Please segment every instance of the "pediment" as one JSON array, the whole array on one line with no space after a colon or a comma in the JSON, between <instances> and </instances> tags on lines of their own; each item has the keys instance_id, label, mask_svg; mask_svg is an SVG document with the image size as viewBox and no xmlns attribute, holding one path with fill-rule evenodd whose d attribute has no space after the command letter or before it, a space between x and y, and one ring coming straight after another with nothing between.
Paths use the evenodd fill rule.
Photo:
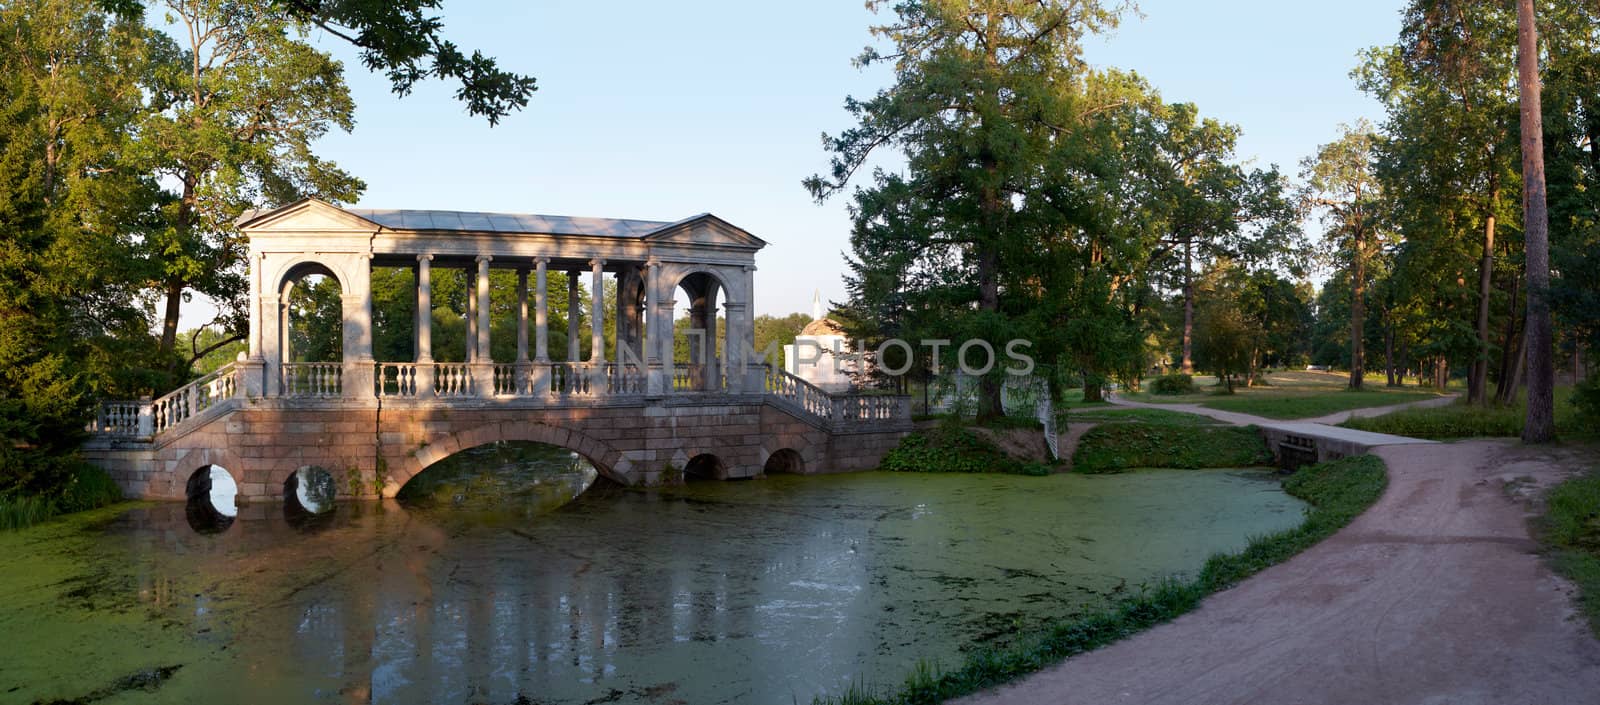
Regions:
<instances>
[{"instance_id":1,"label":"pediment","mask_svg":"<svg viewBox=\"0 0 1600 705\"><path fill-rule=\"evenodd\" d=\"M652 242L704 246L717 246L756 250L763 248L767 243L754 235L713 215L703 214L664 227L648 234L644 239Z\"/></svg>"},{"instance_id":2,"label":"pediment","mask_svg":"<svg viewBox=\"0 0 1600 705\"><path fill-rule=\"evenodd\" d=\"M318 199L308 197L282 207L251 212L242 215L236 224L243 232L282 232L289 233L312 232L339 232L343 231L372 232L383 226Z\"/></svg>"}]
</instances>

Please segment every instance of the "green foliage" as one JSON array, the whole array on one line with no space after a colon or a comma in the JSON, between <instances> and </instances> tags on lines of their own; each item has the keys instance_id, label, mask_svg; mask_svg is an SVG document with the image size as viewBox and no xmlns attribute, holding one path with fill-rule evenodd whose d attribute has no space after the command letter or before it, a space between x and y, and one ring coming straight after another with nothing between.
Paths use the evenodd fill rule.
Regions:
<instances>
[{"instance_id":1,"label":"green foliage","mask_svg":"<svg viewBox=\"0 0 1600 705\"><path fill-rule=\"evenodd\" d=\"M1285 490L1311 504L1304 523L1298 527L1253 539L1241 553L1213 555L1194 579L1177 577L1161 580L1098 611L1054 624L1037 634L1025 635L1024 644L1003 649L987 648L974 651L962 666L939 673L921 665L897 688L874 693L865 684L853 684L845 696L815 699L812 705L918 705L941 702L999 685L1171 620L1198 607L1206 596L1227 588L1318 543L1346 525L1380 497L1388 481L1382 461L1372 456L1360 456L1302 469L1284 482Z\"/></svg>"},{"instance_id":2,"label":"green foliage","mask_svg":"<svg viewBox=\"0 0 1600 705\"><path fill-rule=\"evenodd\" d=\"M114 503L122 499L121 490L105 472L73 456L64 457L13 451L0 455L0 477L14 479L26 476L34 481L29 485L0 488L0 529L22 528L46 520L59 514L89 510ZM15 466L19 463L28 463L27 472L22 472Z\"/></svg>"},{"instance_id":3,"label":"green foliage","mask_svg":"<svg viewBox=\"0 0 1600 705\"><path fill-rule=\"evenodd\" d=\"M1592 472L1573 478L1552 489L1546 499L1546 511L1540 522L1540 538L1551 550L1551 558L1556 569L1579 587L1580 606L1596 635L1600 637L1600 475Z\"/></svg>"},{"instance_id":4,"label":"green foliage","mask_svg":"<svg viewBox=\"0 0 1600 705\"><path fill-rule=\"evenodd\" d=\"M1484 406L1469 404L1463 401L1445 407L1404 410L1368 419L1353 419L1341 424L1348 428L1409 437L1440 440L1483 437L1520 437L1526 416L1525 401L1514 404L1491 404ZM1580 414L1578 408L1564 399L1572 392L1559 387L1556 391L1556 431L1564 436L1591 433L1595 430Z\"/></svg>"},{"instance_id":5,"label":"green foliage","mask_svg":"<svg viewBox=\"0 0 1600 705\"><path fill-rule=\"evenodd\" d=\"M1047 465L1019 460L1008 455L992 442L960 424L958 420L950 419L930 429L914 432L906 436L895 449L886 454L879 466L880 470L900 472L951 473L980 473L993 472L1030 475L1047 475L1052 471Z\"/></svg>"},{"instance_id":6,"label":"green foliage","mask_svg":"<svg viewBox=\"0 0 1600 705\"><path fill-rule=\"evenodd\" d=\"M1340 390L1305 396L1272 396L1268 393L1212 399L1201 403L1207 408L1248 414L1275 419L1298 419L1318 417L1349 410L1401 404L1437 398L1434 393L1422 391L1366 391Z\"/></svg>"},{"instance_id":7,"label":"green foliage","mask_svg":"<svg viewBox=\"0 0 1600 705\"><path fill-rule=\"evenodd\" d=\"M1073 458L1073 471L1083 473L1107 473L1139 468L1241 468L1272 464L1273 457L1259 429L1254 427L1214 426L1193 426L1141 423L1115 423L1098 426L1084 435Z\"/></svg>"},{"instance_id":8,"label":"green foliage","mask_svg":"<svg viewBox=\"0 0 1600 705\"><path fill-rule=\"evenodd\" d=\"M1593 376L1575 388L1572 393L1571 403L1576 409L1579 415L1578 423L1582 425L1586 430L1600 432L1600 376ZM1561 404L1557 405L1557 421L1559 425L1562 414Z\"/></svg>"},{"instance_id":9,"label":"green foliage","mask_svg":"<svg viewBox=\"0 0 1600 705\"><path fill-rule=\"evenodd\" d=\"M1159 377L1148 383L1150 393L1158 395L1171 395L1192 394L1196 392L1192 375L1180 373L1174 373Z\"/></svg>"}]
</instances>

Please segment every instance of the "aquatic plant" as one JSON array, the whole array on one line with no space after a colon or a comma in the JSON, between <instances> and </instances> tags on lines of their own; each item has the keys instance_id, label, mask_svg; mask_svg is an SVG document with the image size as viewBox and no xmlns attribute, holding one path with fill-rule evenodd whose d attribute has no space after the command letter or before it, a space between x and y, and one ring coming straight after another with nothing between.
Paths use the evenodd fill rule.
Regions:
<instances>
[{"instance_id":1,"label":"aquatic plant","mask_svg":"<svg viewBox=\"0 0 1600 705\"><path fill-rule=\"evenodd\" d=\"M1106 645L1175 618L1196 608L1206 596L1224 589L1325 539L1354 519L1381 496L1387 483L1386 468L1376 456L1358 456L1301 469L1284 481L1284 490L1312 505L1300 526L1253 539L1245 549L1237 553L1213 555L1194 578L1168 577L1086 616L1055 623L1013 647L977 649L961 667L933 675L921 664L898 689L886 689L876 694L865 684L855 684L842 696L814 698L813 705L919 705L939 702L1005 683L1074 656Z\"/></svg>"}]
</instances>

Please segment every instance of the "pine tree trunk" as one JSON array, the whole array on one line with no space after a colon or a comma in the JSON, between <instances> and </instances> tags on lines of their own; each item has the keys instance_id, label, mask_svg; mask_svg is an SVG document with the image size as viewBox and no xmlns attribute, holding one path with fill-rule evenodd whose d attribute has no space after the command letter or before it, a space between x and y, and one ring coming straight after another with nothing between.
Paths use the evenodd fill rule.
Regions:
<instances>
[{"instance_id":1,"label":"pine tree trunk","mask_svg":"<svg viewBox=\"0 0 1600 705\"><path fill-rule=\"evenodd\" d=\"M1349 387L1354 390L1362 390L1365 372L1364 363L1365 268L1364 245L1360 227L1358 227L1353 237L1352 291L1351 340L1351 365Z\"/></svg>"},{"instance_id":2,"label":"pine tree trunk","mask_svg":"<svg viewBox=\"0 0 1600 705\"><path fill-rule=\"evenodd\" d=\"M1192 242L1186 240L1185 244L1184 297L1184 319L1182 337L1182 349L1181 372L1185 374L1193 374L1192 351L1194 320L1194 296L1192 262Z\"/></svg>"},{"instance_id":3,"label":"pine tree trunk","mask_svg":"<svg viewBox=\"0 0 1600 705\"><path fill-rule=\"evenodd\" d=\"M1392 324L1385 329L1385 358L1387 382L1387 386L1392 387L1400 386L1401 380L1396 379L1395 353L1394 346L1394 334Z\"/></svg>"},{"instance_id":4,"label":"pine tree trunk","mask_svg":"<svg viewBox=\"0 0 1600 705\"><path fill-rule=\"evenodd\" d=\"M1487 403L1487 370L1489 350L1490 304L1493 267L1493 254L1496 231L1496 211L1498 203L1498 186L1490 187L1489 212L1486 219L1482 259L1480 265L1479 294L1477 317L1477 352L1470 372L1468 399L1470 403L1483 404Z\"/></svg>"},{"instance_id":5,"label":"pine tree trunk","mask_svg":"<svg viewBox=\"0 0 1600 705\"><path fill-rule=\"evenodd\" d=\"M1542 132L1541 94L1537 32L1533 0L1518 0L1519 51L1518 55L1522 158L1525 193L1524 227L1528 309L1526 331L1528 386L1527 416L1522 436L1524 443L1546 443L1554 438L1554 379L1552 329L1549 301L1549 233Z\"/></svg>"}]
</instances>

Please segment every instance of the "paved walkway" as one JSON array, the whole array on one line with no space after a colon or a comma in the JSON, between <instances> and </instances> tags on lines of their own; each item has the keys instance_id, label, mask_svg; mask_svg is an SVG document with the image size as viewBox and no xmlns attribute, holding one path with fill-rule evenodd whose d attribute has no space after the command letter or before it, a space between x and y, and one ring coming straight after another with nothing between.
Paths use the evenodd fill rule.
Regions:
<instances>
[{"instance_id":1,"label":"paved walkway","mask_svg":"<svg viewBox=\"0 0 1600 705\"><path fill-rule=\"evenodd\" d=\"M958 701L986 705L1148 704L1495 704L1600 703L1600 645L1573 609L1573 588L1546 568L1528 529L1528 498L1593 460L1583 449L1526 448L1513 441L1472 441L1448 444L1407 444L1379 447L1374 452L1388 464L1390 485L1378 504L1331 538L1227 591L1211 596L1194 612L1094 652L1075 657L1017 683Z\"/></svg>"}]
</instances>

